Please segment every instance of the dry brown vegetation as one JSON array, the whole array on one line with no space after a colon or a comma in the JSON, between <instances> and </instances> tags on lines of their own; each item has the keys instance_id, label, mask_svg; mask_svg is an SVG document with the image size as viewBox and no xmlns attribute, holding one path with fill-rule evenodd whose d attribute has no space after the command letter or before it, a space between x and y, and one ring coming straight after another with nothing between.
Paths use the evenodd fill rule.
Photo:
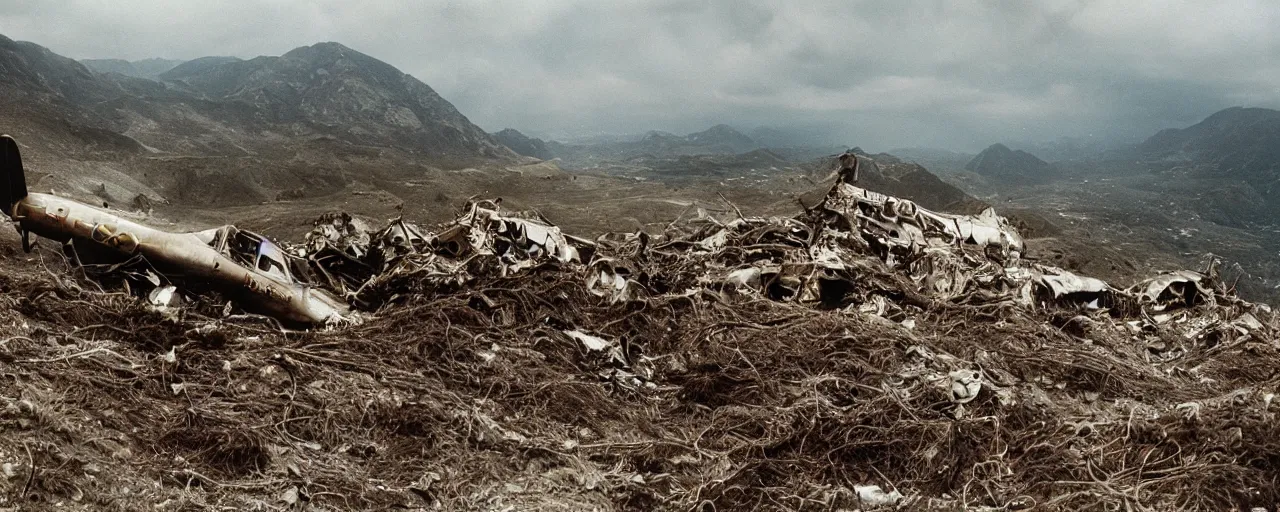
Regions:
<instances>
[{"instance_id":1,"label":"dry brown vegetation","mask_svg":"<svg viewBox=\"0 0 1280 512\"><path fill-rule=\"evenodd\" d=\"M48 251L25 263L9 249L0 283L0 315L8 333L0 342L0 506L28 509L160 510L408 509L489 510L777 510L866 508L855 490L865 484L903 493L903 509L1214 510L1280 503L1280 431L1272 408L1280 356L1273 318L1244 331L1230 322L1247 306L1224 293L1185 312L1202 330L1188 338L1188 323L1154 323L1136 334L1120 312L1052 302L1029 308L978 290L946 301L926 297L904 267L886 264L866 245L850 242L851 266L837 297L812 304L789 300L769 290L737 291L707 281L707 277L748 262L788 257L797 251L759 219L732 233L723 251L688 250L706 232L678 223L667 239L608 237L601 246L645 293L617 302L592 292L581 264L542 263L511 276L497 277L495 256L467 260L465 283L414 266L390 274L361 296L377 298L372 316L361 325L316 332L284 332L268 319L229 313L211 296L174 311L157 311L108 282L103 289ZM975 400L957 403L949 374L972 371L983 383ZM821 217L802 217L814 229L825 229Z\"/></svg>"}]
</instances>

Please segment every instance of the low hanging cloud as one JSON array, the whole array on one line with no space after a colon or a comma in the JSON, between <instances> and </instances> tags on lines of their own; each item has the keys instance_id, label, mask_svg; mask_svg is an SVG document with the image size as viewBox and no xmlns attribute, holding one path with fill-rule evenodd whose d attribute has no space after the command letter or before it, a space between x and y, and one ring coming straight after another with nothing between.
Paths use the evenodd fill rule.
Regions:
<instances>
[{"instance_id":1,"label":"low hanging cloud","mask_svg":"<svg viewBox=\"0 0 1280 512\"><path fill-rule=\"evenodd\" d=\"M1186 126L1233 104L1280 108L1280 40L1273 28L1280 19L1280 2L1229 0L1207 4L1141 0L939 0L918 2L823 0L802 2L743 0L565 0L476 2L243 0L181 4L155 0L89 1L8 0L0 13L0 34L41 44L73 58L192 58L209 55L278 55L298 46L333 40L390 63L428 83L486 130L510 127L552 137L665 130L684 133L722 122L748 129L760 125L820 129L830 141L878 149L900 146L929 146L974 150L995 142L1082 136L1139 139L1161 128Z\"/></svg>"}]
</instances>

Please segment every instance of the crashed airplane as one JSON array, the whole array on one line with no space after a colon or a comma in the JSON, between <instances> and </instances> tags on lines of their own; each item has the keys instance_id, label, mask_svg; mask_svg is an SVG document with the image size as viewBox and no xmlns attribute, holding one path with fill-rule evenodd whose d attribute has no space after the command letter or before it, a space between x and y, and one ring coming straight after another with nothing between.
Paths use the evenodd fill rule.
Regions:
<instances>
[{"instance_id":1,"label":"crashed airplane","mask_svg":"<svg viewBox=\"0 0 1280 512\"><path fill-rule=\"evenodd\" d=\"M379 231L345 213L322 216L303 244L281 248L261 236L229 226L191 233L167 233L66 198L27 192L17 145L7 136L2 141L4 206L26 241L29 232L73 245L79 253L105 253L119 261L139 256L165 277L219 291L246 308L294 324L321 325L354 318L349 306L334 294L367 311L400 297L463 288L481 276L507 277L548 264L578 271L590 293L612 304L661 295L701 293L760 295L772 300L810 304L825 308L854 308L894 317L895 302L923 309L948 306L1003 305L1033 309L1066 308L1107 313L1130 329L1144 330L1158 324L1187 325L1186 336L1202 336L1216 329L1248 327L1272 313L1264 304L1251 304L1209 284L1217 279L1212 268L1205 272L1181 271L1159 276L1123 290L1102 281L1022 258L1026 243L1008 221L989 208L975 216L932 212L909 200L878 193L839 179L821 203L791 218L744 217L725 222L706 215L669 225L664 233L611 233L592 240L567 235L542 216L503 213L499 201L470 200L454 221L428 231L398 218ZM402 287L411 277L428 286Z\"/></svg>"},{"instance_id":2,"label":"crashed airplane","mask_svg":"<svg viewBox=\"0 0 1280 512\"><path fill-rule=\"evenodd\" d=\"M300 268L295 259L265 237L229 225L199 232L171 233L133 222L119 215L66 198L45 194L28 192L19 149L13 138L0 135L0 170L3 174L0 195L5 211L22 235L24 250L31 251L30 234L74 245L78 254L98 256L108 261L120 262L139 257L164 277L195 287L214 290L238 302L246 310L271 316L289 324L320 325L340 321L349 314L348 306L324 290L310 286L294 277L294 270Z\"/></svg>"}]
</instances>

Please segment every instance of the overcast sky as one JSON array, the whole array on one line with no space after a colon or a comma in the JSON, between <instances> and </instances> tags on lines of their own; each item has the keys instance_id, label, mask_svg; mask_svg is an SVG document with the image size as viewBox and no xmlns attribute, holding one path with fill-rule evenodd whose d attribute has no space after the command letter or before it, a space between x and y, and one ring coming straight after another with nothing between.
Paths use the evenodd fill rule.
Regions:
<instances>
[{"instance_id":1,"label":"overcast sky","mask_svg":"<svg viewBox=\"0 0 1280 512\"><path fill-rule=\"evenodd\" d=\"M493 132L506 126L546 136L641 132L656 128L685 134L722 122L747 130L762 125L821 129L832 141L877 150L906 146L931 146L973 151L997 141L1042 140L1065 136L1145 138L1159 128L1188 126L1217 110L1233 105L1280 107L1280 0L938 0L934 1L574 0L451 1L245 0L176 2L167 0L0 0L0 34L38 43L72 58L122 58L277 55L314 42L336 41L390 63L431 85L477 124Z\"/></svg>"}]
</instances>

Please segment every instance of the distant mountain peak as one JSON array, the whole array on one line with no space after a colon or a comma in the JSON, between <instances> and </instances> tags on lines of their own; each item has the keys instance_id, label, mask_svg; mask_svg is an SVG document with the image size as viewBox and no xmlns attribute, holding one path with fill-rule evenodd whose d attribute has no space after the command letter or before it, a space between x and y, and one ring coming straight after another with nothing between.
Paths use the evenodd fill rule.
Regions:
<instances>
[{"instance_id":1,"label":"distant mountain peak","mask_svg":"<svg viewBox=\"0 0 1280 512\"><path fill-rule=\"evenodd\" d=\"M736 152L747 151L757 148L758 144L750 137L726 124L717 124L704 131L693 133L686 136L687 141L700 145L718 145L730 148Z\"/></svg>"},{"instance_id":2,"label":"distant mountain peak","mask_svg":"<svg viewBox=\"0 0 1280 512\"><path fill-rule=\"evenodd\" d=\"M299 47L292 50L281 56L281 58L288 59L319 60L335 60L349 56L357 56L373 59L362 53L336 42L322 42L311 45Z\"/></svg>"},{"instance_id":3,"label":"distant mountain peak","mask_svg":"<svg viewBox=\"0 0 1280 512\"><path fill-rule=\"evenodd\" d=\"M340 43L332 41L328 41L324 42L320 42L309 46L300 47L294 51L301 49L310 49L320 51L342 52L349 51L355 51L350 48Z\"/></svg>"},{"instance_id":4,"label":"distant mountain peak","mask_svg":"<svg viewBox=\"0 0 1280 512\"><path fill-rule=\"evenodd\" d=\"M36 44L15 42L0 35L0 87L9 86L20 93L70 101L64 110L100 117L94 123L112 130L125 130L125 123L148 117L150 127L162 126L162 120L181 118L188 109L198 109L203 125L223 124L228 128L198 132L218 140L216 144L250 154L263 133L299 138L328 136L359 145L394 147L431 157L443 165L470 165L481 160L513 161L517 156L468 119L428 85L386 63L332 41L298 48L279 57L261 56L247 61L232 57L204 57L180 64L157 76L167 85L152 87L93 72L83 64L54 54ZM127 121L116 113L122 108L136 108L138 115ZM168 140L169 130L156 129L153 140ZM189 136L174 144L192 144ZM108 61L110 65L129 64L122 61Z\"/></svg>"},{"instance_id":5,"label":"distant mountain peak","mask_svg":"<svg viewBox=\"0 0 1280 512\"><path fill-rule=\"evenodd\" d=\"M512 128L506 128L492 135L497 141L518 154L545 160L549 160L555 157L544 140L536 138L529 137L517 130Z\"/></svg>"},{"instance_id":6,"label":"distant mountain peak","mask_svg":"<svg viewBox=\"0 0 1280 512\"><path fill-rule=\"evenodd\" d=\"M1031 154L1021 150L1013 150L1001 143L997 143L990 146L977 155L965 166L966 170L984 175L1022 181L1040 181L1050 178L1054 173L1054 169L1050 164Z\"/></svg>"},{"instance_id":7,"label":"distant mountain peak","mask_svg":"<svg viewBox=\"0 0 1280 512\"><path fill-rule=\"evenodd\" d=\"M726 124L716 124L701 133L710 133L733 134L741 135L741 132Z\"/></svg>"},{"instance_id":8,"label":"distant mountain peak","mask_svg":"<svg viewBox=\"0 0 1280 512\"><path fill-rule=\"evenodd\" d=\"M703 131L689 134L690 139L691 137L715 135L720 136L747 137L746 135L726 124L717 124Z\"/></svg>"},{"instance_id":9,"label":"distant mountain peak","mask_svg":"<svg viewBox=\"0 0 1280 512\"><path fill-rule=\"evenodd\" d=\"M650 130L643 135L642 141L649 142L673 139L678 139L679 137L673 133L659 130Z\"/></svg>"}]
</instances>

